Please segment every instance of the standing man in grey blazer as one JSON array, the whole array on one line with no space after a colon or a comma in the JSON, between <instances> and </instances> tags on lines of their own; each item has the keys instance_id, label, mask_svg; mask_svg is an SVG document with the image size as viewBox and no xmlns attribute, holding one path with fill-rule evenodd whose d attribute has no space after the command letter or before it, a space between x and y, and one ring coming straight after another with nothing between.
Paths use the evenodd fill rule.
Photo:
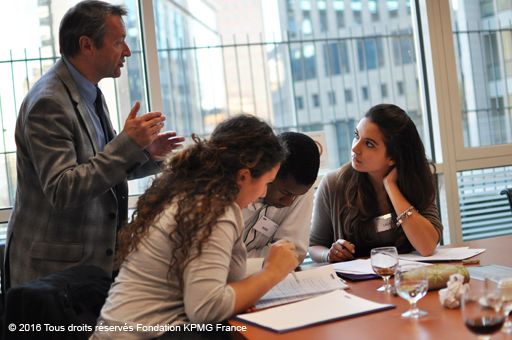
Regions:
<instances>
[{"instance_id":1,"label":"standing man in grey blazer","mask_svg":"<svg viewBox=\"0 0 512 340\"><path fill-rule=\"evenodd\" d=\"M126 8L99 1L82 1L67 12L60 23L59 40L62 57L30 90L22 103L16 125L15 136L17 148L17 186L16 199L9 223L5 265L8 286L14 286L78 264L92 264L112 273L117 231L127 220L128 179L150 175L159 171L158 163L184 140L173 132L160 133L165 117L158 111L136 116L141 104L136 102L126 120L122 131L117 136L112 127L103 95L97 85L102 78L119 77L126 58L132 54L125 41L126 31L122 16L127 15Z\"/></svg>"}]
</instances>

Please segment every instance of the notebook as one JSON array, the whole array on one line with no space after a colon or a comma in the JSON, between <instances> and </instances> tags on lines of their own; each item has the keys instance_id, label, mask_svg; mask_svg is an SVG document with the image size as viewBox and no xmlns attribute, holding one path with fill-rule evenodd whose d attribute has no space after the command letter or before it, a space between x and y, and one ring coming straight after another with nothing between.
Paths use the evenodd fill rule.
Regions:
<instances>
[{"instance_id":1,"label":"notebook","mask_svg":"<svg viewBox=\"0 0 512 340\"><path fill-rule=\"evenodd\" d=\"M343 290L336 290L318 296L296 302L251 313L237 315L236 319L268 329L279 333L293 330L334 320L338 320L394 308L394 305L377 303L348 293Z\"/></svg>"}]
</instances>

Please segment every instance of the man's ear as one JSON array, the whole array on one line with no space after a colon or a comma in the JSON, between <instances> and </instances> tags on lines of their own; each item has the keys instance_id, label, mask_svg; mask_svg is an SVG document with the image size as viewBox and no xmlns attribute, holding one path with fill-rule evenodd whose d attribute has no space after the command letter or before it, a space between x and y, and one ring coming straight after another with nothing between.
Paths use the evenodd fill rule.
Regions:
<instances>
[{"instance_id":1,"label":"man's ear","mask_svg":"<svg viewBox=\"0 0 512 340\"><path fill-rule=\"evenodd\" d=\"M396 164L395 160L394 160L390 158L388 158L388 165L390 166L394 166Z\"/></svg>"},{"instance_id":2,"label":"man's ear","mask_svg":"<svg viewBox=\"0 0 512 340\"><path fill-rule=\"evenodd\" d=\"M81 53L83 53L88 56L91 55L92 51L93 51L94 43L91 38L88 37L84 35L79 37L79 45Z\"/></svg>"}]
</instances>

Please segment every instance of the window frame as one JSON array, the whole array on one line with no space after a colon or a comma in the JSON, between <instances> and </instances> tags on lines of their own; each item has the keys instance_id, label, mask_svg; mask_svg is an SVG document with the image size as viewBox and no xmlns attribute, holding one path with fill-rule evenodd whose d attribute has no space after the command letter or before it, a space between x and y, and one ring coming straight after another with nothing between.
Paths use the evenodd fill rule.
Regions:
<instances>
[{"instance_id":1,"label":"window frame","mask_svg":"<svg viewBox=\"0 0 512 340\"><path fill-rule=\"evenodd\" d=\"M509 166L512 153L512 144L507 144L476 147L468 147L464 146L461 106L460 102L451 18L450 0L416 0L411 2L414 34L421 38L414 41L418 67L423 68L418 74L420 78L422 102L424 115L429 121L425 126L430 126L429 137L432 142L432 151L436 164L436 169L441 178L440 182L441 210L445 227L444 236L445 243L462 242L462 236L457 179L457 172L483 168ZM140 13L140 28L142 39L143 68L146 85L148 111L163 110L160 86L160 79L157 53L147 53L147 51L156 51L156 28L152 1L137 0ZM12 208L0 209L0 223L8 221ZM129 207L134 208L138 198L138 194L129 197ZM388 90L392 90L393 84L389 84ZM301 57L304 57L301 49Z\"/></svg>"},{"instance_id":2,"label":"window frame","mask_svg":"<svg viewBox=\"0 0 512 340\"><path fill-rule=\"evenodd\" d=\"M422 14L415 16L417 20L415 30L424 30L422 41L424 45L420 54L420 46L416 43L418 63L424 66L424 74L420 72L420 76L425 77L421 81L428 92L429 98L422 98L423 105L429 105L429 115L432 125L434 154L437 155L436 163L437 173L443 177L440 184L443 204L441 208L444 226L444 238L446 243L462 242L462 235L457 178L457 171L506 166L510 164L510 158L512 154L512 144L497 145L478 147L465 147L463 137L462 113L460 99L454 43L451 18L450 0L417 0L412 3L412 10ZM442 114L446 112L451 114Z\"/></svg>"}]
</instances>

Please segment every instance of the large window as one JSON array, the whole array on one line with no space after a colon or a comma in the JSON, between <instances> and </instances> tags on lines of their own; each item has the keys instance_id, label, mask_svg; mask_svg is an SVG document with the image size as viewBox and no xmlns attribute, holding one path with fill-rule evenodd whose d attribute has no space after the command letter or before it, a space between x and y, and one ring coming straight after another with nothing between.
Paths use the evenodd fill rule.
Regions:
<instances>
[{"instance_id":1,"label":"large window","mask_svg":"<svg viewBox=\"0 0 512 340\"><path fill-rule=\"evenodd\" d=\"M498 193L505 188L512 186L511 167L510 154L507 161L501 161L496 157L503 151L507 154L507 145L512 144L512 88L509 84L512 80L512 70L510 66L512 51L511 35L512 31L512 11L504 9L501 1L480 1L480 6L475 6L469 2L461 1L451 1L452 9L452 25L460 99L461 119L455 127L460 133L459 142L455 143L458 162L462 171L457 172L457 177L462 233L462 238L466 240L503 234L512 232L512 217L505 197ZM497 12L494 4L500 5Z\"/></svg>"},{"instance_id":2,"label":"large window","mask_svg":"<svg viewBox=\"0 0 512 340\"><path fill-rule=\"evenodd\" d=\"M16 118L22 101L29 88L50 68L59 57L58 36L58 29L61 18L67 8L79 1L69 1L64 4L50 1L39 1L22 0L14 2L1 2L0 7L4 20L0 20L0 27L4 33L0 37L2 48L0 52L0 76L2 80L0 87L0 126L1 130L0 147L0 208L11 207L14 201L16 186L16 179L14 130ZM116 130L120 131L133 103L138 100L142 103L141 111L146 110L145 85L142 67L138 11L135 0L127 0L123 2L129 10L129 14L125 20L128 35L127 40L133 55L127 59L126 67L122 70L122 75L118 80L106 79L99 83L107 101L112 121ZM141 192L145 187L145 183L136 181L129 184L132 193ZM13 31L16 26L16 34L6 34Z\"/></svg>"},{"instance_id":3,"label":"large window","mask_svg":"<svg viewBox=\"0 0 512 340\"><path fill-rule=\"evenodd\" d=\"M144 110L156 108L167 114L166 127L188 137L193 133L207 135L222 119L241 112L255 114L270 122L277 131L294 130L309 133L324 144L321 173L338 167L349 159L354 126L369 107L380 102L394 103L404 108L415 122L426 147L428 157L437 163L440 201L446 229L445 241L458 241L464 238L485 237L490 233L475 234L468 220L486 215L487 200L505 199L495 192L501 187L512 185L505 174L510 172L512 125L512 33L509 2L499 0L479 2L438 0L388 0L384 1L326 0L231 1L227 0L118 0L129 7L130 14L127 19L128 40L133 53L120 79L101 81L113 122L120 129L133 102L140 99ZM3 79L0 95L0 120L2 131L0 143L0 207L12 207L16 183L14 125L21 101L28 89L58 58L56 39L60 18L69 5L50 1L21 0L0 5L5 18L0 24L5 33L23 22L26 29L18 30L14 38L5 34L0 37L0 75ZM130 193L139 194L147 185L148 179L142 182L130 182ZM485 175L482 189L472 186L471 177L476 182ZM0 224L9 217L0 210ZM495 195L485 198L481 191ZM443 27L450 19L452 27ZM502 228L500 233L512 232Z\"/></svg>"}]
</instances>

